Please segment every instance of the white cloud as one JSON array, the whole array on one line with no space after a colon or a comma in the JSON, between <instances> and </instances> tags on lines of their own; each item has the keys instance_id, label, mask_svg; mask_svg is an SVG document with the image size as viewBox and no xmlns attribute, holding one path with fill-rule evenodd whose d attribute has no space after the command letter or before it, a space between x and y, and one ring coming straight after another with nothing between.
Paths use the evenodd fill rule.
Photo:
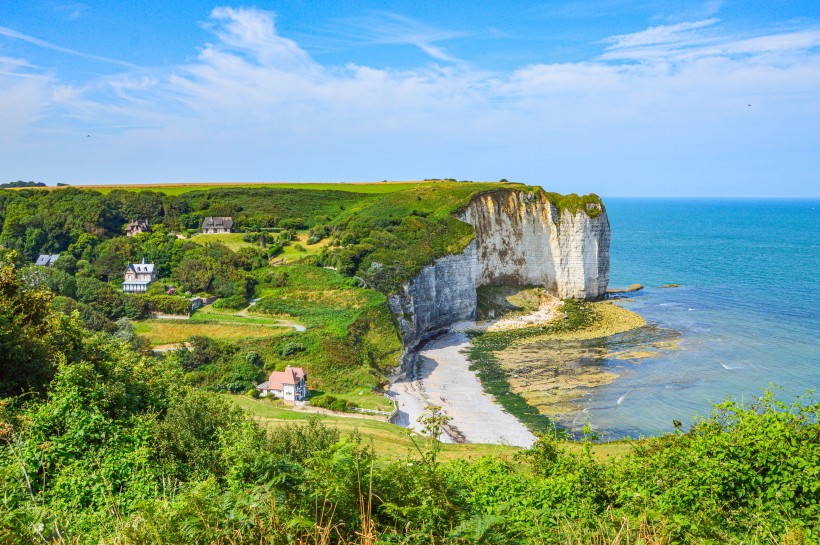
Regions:
<instances>
[{"instance_id":1,"label":"white cloud","mask_svg":"<svg viewBox=\"0 0 820 545\"><path fill-rule=\"evenodd\" d=\"M22 136L28 132L29 128L43 116L49 105L49 90L53 81L45 74L32 73L30 69L35 68L24 60L5 57L0 57L0 110L3 120L3 129L0 133L0 149L16 150ZM4 152L0 151L1 160Z\"/></svg>"},{"instance_id":2,"label":"white cloud","mask_svg":"<svg viewBox=\"0 0 820 545\"><path fill-rule=\"evenodd\" d=\"M608 44L602 59L615 60L643 58L663 55L686 48L701 46L708 43L715 38L704 33L704 29L712 27L718 23L718 19L707 19L702 21L684 22L672 25L663 25L651 27L645 30L629 34L612 36L602 42Z\"/></svg>"},{"instance_id":3,"label":"white cloud","mask_svg":"<svg viewBox=\"0 0 820 545\"><path fill-rule=\"evenodd\" d=\"M9 28L0 26L0 35L8 38L25 42L44 48L53 50L74 56L82 57L102 62L115 64L129 68L138 68L136 65L115 59L81 52L68 48L62 47L51 43L19 32Z\"/></svg>"},{"instance_id":4,"label":"white cloud","mask_svg":"<svg viewBox=\"0 0 820 545\"><path fill-rule=\"evenodd\" d=\"M468 36L464 33L436 28L411 18L388 12L374 12L367 16L344 19L342 29L337 28L336 32L342 35L349 34L351 29L355 29L355 34L348 37L355 43L368 45L410 45L416 47L432 58L436 60L448 63L458 63L462 60L449 54L439 43Z\"/></svg>"},{"instance_id":5,"label":"white cloud","mask_svg":"<svg viewBox=\"0 0 820 545\"><path fill-rule=\"evenodd\" d=\"M207 27L215 36L190 63L162 71L139 70L71 86L20 60L0 60L0 69L16 76L0 77L0 111L15 110L15 137L8 139L7 158L54 175L72 164L94 164L94 170L75 170L86 181L140 181L270 179L374 179L444 175L479 179L572 180L578 184L557 190L616 192L601 179L636 179L646 184L671 173L659 165L675 165L675 175L718 182L726 173L708 171L706 159L720 150L735 157L737 163L756 164L745 176L779 172L801 179L793 169L801 162L772 153L778 148L820 167L803 149L820 137L820 52L820 30L808 29L739 38L720 34L716 19L661 26L610 38L600 58L582 62L529 65L510 72L486 72L462 63L423 66L414 70L379 69L352 63L342 66L322 66L294 41L277 34L272 13L251 9L216 8ZM451 32L415 29L389 41L433 48ZM36 162L37 154L54 156L54 167ZM365 40L389 40L383 26L381 33L367 34ZM42 144L40 151L22 146L22 137ZM21 74L36 75L41 79L23 87ZM72 139L87 132L95 134L92 141ZM434 58L448 54L434 49L426 52ZM20 175L38 180L36 173ZM757 164L770 154L767 165Z\"/></svg>"},{"instance_id":6,"label":"white cloud","mask_svg":"<svg viewBox=\"0 0 820 545\"><path fill-rule=\"evenodd\" d=\"M219 39L219 45L208 45L210 49L223 47L246 52L256 57L260 63L281 68L303 68L312 65L310 58L296 43L277 34L274 25L274 13L253 9L222 7L216 7L210 15L215 24L210 27Z\"/></svg>"},{"instance_id":7,"label":"white cloud","mask_svg":"<svg viewBox=\"0 0 820 545\"><path fill-rule=\"evenodd\" d=\"M53 10L64 15L69 20L74 21L80 19L89 8L87 4L83 2L74 2L71 1L67 2L57 2L51 4Z\"/></svg>"}]
</instances>

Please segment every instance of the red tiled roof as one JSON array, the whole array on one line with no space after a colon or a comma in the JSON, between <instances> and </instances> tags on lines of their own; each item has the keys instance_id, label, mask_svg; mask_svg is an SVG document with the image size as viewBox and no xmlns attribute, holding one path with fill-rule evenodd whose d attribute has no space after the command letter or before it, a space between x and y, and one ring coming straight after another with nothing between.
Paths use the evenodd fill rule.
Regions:
<instances>
[{"instance_id":1,"label":"red tiled roof","mask_svg":"<svg viewBox=\"0 0 820 545\"><path fill-rule=\"evenodd\" d=\"M268 383L268 388L272 390L283 390L284 384L298 384L306 375L304 369L296 367L288 367L284 371L271 373Z\"/></svg>"}]
</instances>

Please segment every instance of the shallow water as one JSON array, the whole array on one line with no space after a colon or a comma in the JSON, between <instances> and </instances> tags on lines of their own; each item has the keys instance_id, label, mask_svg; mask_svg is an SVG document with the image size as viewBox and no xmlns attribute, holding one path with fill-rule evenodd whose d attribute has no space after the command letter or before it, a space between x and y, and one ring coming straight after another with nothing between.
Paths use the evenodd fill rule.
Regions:
<instances>
[{"instance_id":1,"label":"shallow water","mask_svg":"<svg viewBox=\"0 0 820 545\"><path fill-rule=\"evenodd\" d=\"M789 403L820 383L820 200L675 200L605 199L612 230L610 287L624 287L637 282L648 287L620 303L644 316L652 328L610 339L606 353L594 363L620 376L611 383L590 389L576 402L577 410L564 416L561 422L576 430L587 422L610 438L647 436L673 430L673 418L689 426L696 414L708 414L711 404L730 395L738 399L759 395L771 384L778 385L777 397ZM659 350L656 344L659 331L680 332L679 341ZM612 354L626 351L657 351L657 356L620 360ZM658 287L673 282L684 286L668 290Z\"/></svg>"}]
</instances>

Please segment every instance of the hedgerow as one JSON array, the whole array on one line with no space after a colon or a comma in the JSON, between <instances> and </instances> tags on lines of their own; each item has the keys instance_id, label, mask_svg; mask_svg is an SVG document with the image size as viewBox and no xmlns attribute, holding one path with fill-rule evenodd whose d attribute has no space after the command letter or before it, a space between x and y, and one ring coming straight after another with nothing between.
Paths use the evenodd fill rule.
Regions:
<instances>
[{"instance_id":1,"label":"hedgerow","mask_svg":"<svg viewBox=\"0 0 820 545\"><path fill-rule=\"evenodd\" d=\"M138 294L131 296L147 304L151 311L165 314L180 315L188 314L191 307L191 303L187 298L179 296Z\"/></svg>"}]
</instances>

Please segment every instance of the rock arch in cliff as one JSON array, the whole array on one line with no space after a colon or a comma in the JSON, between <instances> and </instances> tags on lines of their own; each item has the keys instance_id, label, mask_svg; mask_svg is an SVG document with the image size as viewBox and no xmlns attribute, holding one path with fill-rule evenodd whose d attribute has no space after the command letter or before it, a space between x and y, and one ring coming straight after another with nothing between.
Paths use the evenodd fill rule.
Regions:
<instances>
[{"instance_id":1,"label":"rock arch in cliff","mask_svg":"<svg viewBox=\"0 0 820 545\"><path fill-rule=\"evenodd\" d=\"M605 294L609 278L610 229L606 211L600 204L593 215L582 209L574 213L567 209L561 210L542 192L501 190L476 195L461 212L459 218L475 227L475 237L463 252L438 259L403 286L402 292L389 298L389 305L397 319L407 349L411 350L422 341L459 321L474 319L477 301L476 290L483 285L543 286L562 298L595 299Z\"/></svg>"}]
</instances>

